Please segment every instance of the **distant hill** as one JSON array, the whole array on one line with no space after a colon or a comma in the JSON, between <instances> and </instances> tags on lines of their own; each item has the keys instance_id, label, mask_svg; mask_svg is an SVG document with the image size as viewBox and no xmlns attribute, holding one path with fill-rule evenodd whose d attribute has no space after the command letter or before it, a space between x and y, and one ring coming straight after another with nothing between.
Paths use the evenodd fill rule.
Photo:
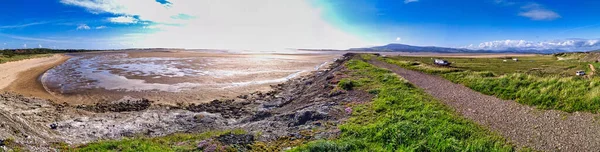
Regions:
<instances>
[{"instance_id":1,"label":"distant hill","mask_svg":"<svg viewBox=\"0 0 600 152\"><path fill-rule=\"evenodd\" d=\"M436 46L414 46L402 44L387 44L389 45L364 48L352 48L347 51L366 51L389 52L421 52L444 53L525 53L546 54L550 54L563 52L567 52L569 51L555 49L539 50L512 49L500 50L475 50L460 48L434 47Z\"/></svg>"}]
</instances>

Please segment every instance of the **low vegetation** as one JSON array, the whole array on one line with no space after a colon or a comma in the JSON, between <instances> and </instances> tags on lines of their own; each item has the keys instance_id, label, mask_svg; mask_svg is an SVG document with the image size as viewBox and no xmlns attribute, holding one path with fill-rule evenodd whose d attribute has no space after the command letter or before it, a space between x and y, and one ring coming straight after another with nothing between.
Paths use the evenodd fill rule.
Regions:
<instances>
[{"instance_id":1,"label":"low vegetation","mask_svg":"<svg viewBox=\"0 0 600 152\"><path fill-rule=\"evenodd\" d=\"M242 130L234 130L232 131L216 131L197 134L189 134L183 133L170 135L162 137L149 138L145 137L131 138L132 139L113 140L101 141L75 147L74 148L64 144L56 144L55 146L59 151L96 152L108 152L113 151L134 152L149 151L156 152L201 151L198 147L198 144L204 142L208 145L207 148L213 148L217 151L236 151L221 145L217 142L213 142L208 139L227 134L245 134L246 132Z\"/></svg>"},{"instance_id":2,"label":"low vegetation","mask_svg":"<svg viewBox=\"0 0 600 152\"><path fill-rule=\"evenodd\" d=\"M55 53L70 53L81 52L94 51L92 50L57 50L49 49L37 48L35 49L28 49L14 50L12 49L0 50L0 64L8 62L10 62L28 59L35 58L43 57L47 57Z\"/></svg>"},{"instance_id":3,"label":"low vegetation","mask_svg":"<svg viewBox=\"0 0 600 152\"><path fill-rule=\"evenodd\" d=\"M356 89L364 90L376 94L376 98L370 103L352 105L352 116L346 123L340 126L342 134L338 140L330 141L316 141L297 148L291 151L514 151L513 147L500 137L490 132L470 121L460 117L439 102L429 96L423 91L413 86L389 71L375 67L363 61L357 60L352 60L347 63L351 77L345 81L352 81Z\"/></svg>"},{"instance_id":4,"label":"low vegetation","mask_svg":"<svg viewBox=\"0 0 600 152\"><path fill-rule=\"evenodd\" d=\"M31 54L33 55L28 54L26 55L12 55L8 56L4 55L0 55L0 64L8 62L12 62L17 61L28 59L34 58L47 57L51 55L47 54Z\"/></svg>"},{"instance_id":5,"label":"low vegetation","mask_svg":"<svg viewBox=\"0 0 600 152\"><path fill-rule=\"evenodd\" d=\"M554 109L568 112L583 111L591 112L595 113L600 112L600 78L595 75L590 75L584 77L575 76L575 71L584 70L589 74L593 71L589 68L589 64L599 67L598 63L585 60L586 56L579 54L560 54L558 55L544 55L529 57L520 57L518 61L513 61L511 57L503 58L445 58L453 63L452 67L436 67L431 65L431 58L417 57L402 57L380 58L380 60L406 68L439 75L456 83L462 84L472 89L488 95L493 95L503 99L514 100L520 103L537 107L543 109ZM412 64L404 64L407 62L415 62Z\"/></svg>"}]
</instances>

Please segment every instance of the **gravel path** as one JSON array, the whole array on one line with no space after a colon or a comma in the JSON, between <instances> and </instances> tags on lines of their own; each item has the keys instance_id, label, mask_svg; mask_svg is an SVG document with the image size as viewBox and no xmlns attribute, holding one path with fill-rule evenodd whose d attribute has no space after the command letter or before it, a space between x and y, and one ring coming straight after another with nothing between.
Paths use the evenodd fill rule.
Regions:
<instances>
[{"instance_id":1,"label":"gravel path","mask_svg":"<svg viewBox=\"0 0 600 152\"><path fill-rule=\"evenodd\" d=\"M529 147L537 150L548 151L600 151L600 121L595 120L595 118L600 118L600 115L581 112L569 113L553 110L540 110L509 100L504 100L491 96L485 95L458 84L453 83L443 78L401 68L397 66L374 60L370 62L377 66L391 70L425 91L454 109L465 117L487 127L503 136L519 147Z\"/></svg>"}]
</instances>

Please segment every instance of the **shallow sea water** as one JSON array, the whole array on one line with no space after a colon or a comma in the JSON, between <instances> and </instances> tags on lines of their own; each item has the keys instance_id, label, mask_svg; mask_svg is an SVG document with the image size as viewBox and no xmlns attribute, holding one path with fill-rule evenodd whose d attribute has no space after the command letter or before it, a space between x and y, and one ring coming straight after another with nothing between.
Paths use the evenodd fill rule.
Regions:
<instances>
[{"instance_id":1,"label":"shallow sea water","mask_svg":"<svg viewBox=\"0 0 600 152\"><path fill-rule=\"evenodd\" d=\"M227 89L257 85L279 83L299 76L310 71L317 70L327 65L330 61L309 60L275 56L265 57L152 57L131 57L126 53L101 53L97 54L75 54L66 62L46 72L41 78L42 83L48 91L54 94L70 95L84 93L90 90L101 90L125 92L170 92L175 93L185 91L191 91L199 89Z\"/></svg>"}]
</instances>

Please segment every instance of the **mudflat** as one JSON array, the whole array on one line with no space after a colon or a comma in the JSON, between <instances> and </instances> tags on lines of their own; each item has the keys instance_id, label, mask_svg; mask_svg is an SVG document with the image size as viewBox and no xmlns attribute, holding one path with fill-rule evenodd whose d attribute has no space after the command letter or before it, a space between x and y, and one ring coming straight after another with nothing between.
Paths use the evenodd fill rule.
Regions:
<instances>
[{"instance_id":1,"label":"mudflat","mask_svg":"<svg viewBox=\"0 0 600 152\"><path fill-rule=\"evenodd\" d=\"M100 52L69 54L71 59L45 73L41 78L41 85L60 102L65 102L76 105L115 101L126 97L145 98L163 104L194 103L205 103L214 99L235 97L241 94L270 90L272 85L281 83L294 78L309 74L314 71L331 63L341 54L331 53L327 54L309 53L282 54L278 53L235 53L211 51L171 50L150 51L144 50L135 50L133 51Z\"/></svg>"}]
</instances>

